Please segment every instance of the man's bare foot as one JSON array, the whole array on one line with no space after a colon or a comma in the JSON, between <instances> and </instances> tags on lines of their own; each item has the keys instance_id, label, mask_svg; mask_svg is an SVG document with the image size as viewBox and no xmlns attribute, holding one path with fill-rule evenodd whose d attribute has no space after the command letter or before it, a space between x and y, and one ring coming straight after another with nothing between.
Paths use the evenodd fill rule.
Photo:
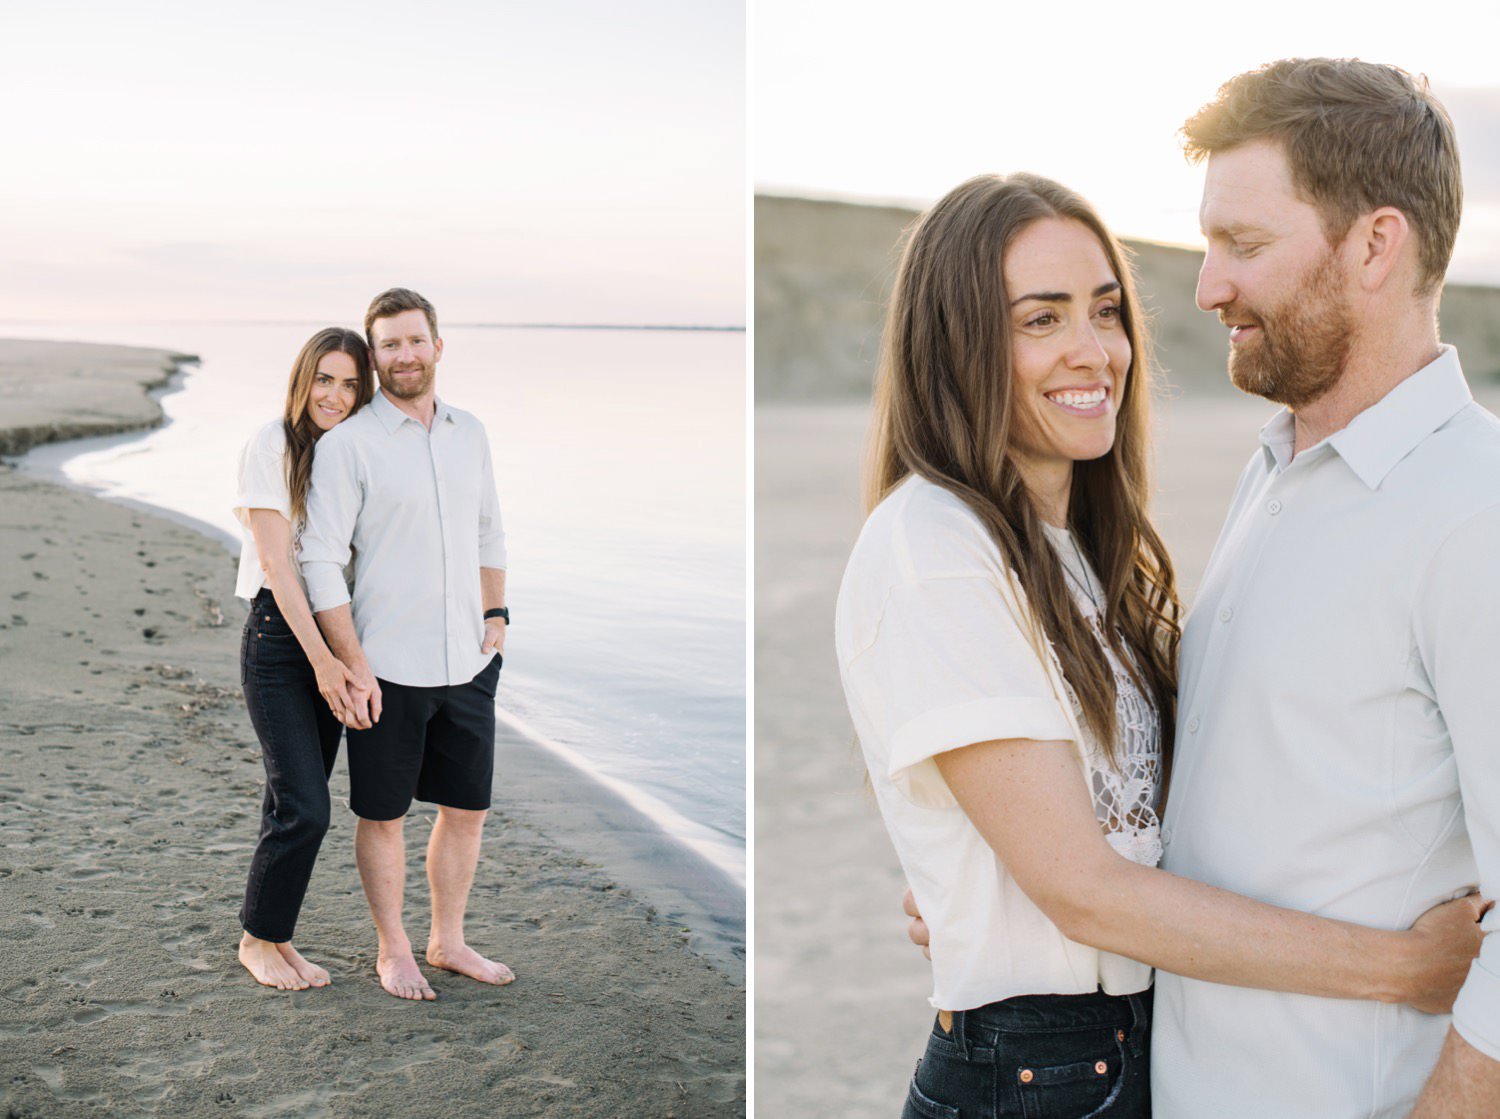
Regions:
<instances>
[{"instance_id":1,"label":"man's bare foot","mask_svg":"<svg viewBox=\"0 0 1500 1119\"><path fill-rule=\"evenodd\" d=\"M281 955L311 987L320 987L330 985L330 975L325 969L306 960L288 941L276 945Z\"/></svg>"},{"instance_id":2,"label":"man's bare foot","mask_svg":"<svg viewBox=\"0 0 1500 1119\"><path fill-rule=\"evenodd\" d=\"M452 948L430 943L426 955L427 961L433 966L470 977L478 981L498 985L505 985L514 981L515 975L505 964L486 959L463 942Z\"/></svg>"},{"instance_id":3,"label":"man's bare foot","mask_svg":"<svg viewBox=\"0 0 1500 1119\"><path fill-rule=\"evenodd\" d=\"M303 977L281 953L276 943L259 939L245 932L239 945L238 958L255 979L262 984L282 990L304 990L311 985L309 980Z\"/></svg>"},{"instance_id":4,"label":"man's bare foot","mask_svg":"<svg viewBox=\"0 0 1500 1119\"><path fill-rule=\"evenodd\" d=\"M420 971L413 955L409 951L403 955L377 958L377 971L383 988L395 997L419 1001L436 999L436 995Z\"/></svg>"}]
</instances>

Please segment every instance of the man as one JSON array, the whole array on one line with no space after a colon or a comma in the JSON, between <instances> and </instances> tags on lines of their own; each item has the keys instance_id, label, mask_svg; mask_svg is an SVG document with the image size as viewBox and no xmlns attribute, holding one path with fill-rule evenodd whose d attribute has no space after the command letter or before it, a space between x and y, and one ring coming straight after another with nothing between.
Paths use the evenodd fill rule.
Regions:
<instances>
[{"instance_id":1,"label":"man","mask_svg":"<svg viewBox=\"0 0 1500 1119\"><path fill-rule=\"evenodd\" d=\"M437 399L434 370L444 351L433 306L419 294L397 287L375 297L364 322L380 389L370 404L319 440L300 558L313 610L330 646L355 676L348 751L352 810L357 814L356 859L379 939L377 971L386 991L403 999L436 997L418 966L402 923L405 868L403 819L413 797L439 806L426 857L433 918L425 957L431 965L499 985L513 981L512 971L466 945L463 922L491 792L495 724L494 701L509 614L505 607L505 545L486 435L479 421ZM352 554L355 578L352 603L341 572Z\"/></svg>"},{"instance_id":2,"label":"man","mask_svg":"<svg viewBox=\"0 0 1500 1119\"><path fill-rule=\"evenodd\" d=\"M1459 162L1451 121L1426 88L1392 67L1321 59L1285 61L1235 78L1183 128L1190 157L1208 162L1200 217L1207 244L1196 301L1231 328L1230 377L1239 388L1287 405L1266 427L1240 482L1182 638L1175 767L1163 833L1164 869L1285 907L1374 926L1404 928L1429 906L1480 885L1489 898L1500 893L1500 616L1500 422L1473 402L1454 351L1438 342L1436 310L1462 207ZM1500 1116L1500 942L1485 943L1449 1019L1402 1006L1221 986L1158 971L1153 1042L1153 1108L1158 1119L1380 1119Z\"/></svg>"},{"instance_id":3,"label":"man","mask_svg":"<svg viewBox=\"0 0 1500 1119\"><path fill-rule=\"evenodd\" d=\"M1282 905L1375 926L1403 927L1428 906L1480 883L1490 898L1500 891L1500 599L1493 570L1500 555L1500 423L1473 403L1454 351L1438 343L1437 306L1460 217L1461 185L1453 126L1430 92L1398 69L1352 61L1291 60L1234 79L1184 127L1189 156L1209 161L1200 218L1208 244L1196 300L1231 328L1230 376L1238 387L1288 406L1263 429L1206 572L1182 641L1176 769L1164 831L1165 869ZM1159 1117L1216 1115L1383 1116L1416 1115L1500 1116L1500 942L1485 944L1449 1020L1404 1007L1220 987L1159 974L1152 1088Z\"/></svg>"}]
</instances>

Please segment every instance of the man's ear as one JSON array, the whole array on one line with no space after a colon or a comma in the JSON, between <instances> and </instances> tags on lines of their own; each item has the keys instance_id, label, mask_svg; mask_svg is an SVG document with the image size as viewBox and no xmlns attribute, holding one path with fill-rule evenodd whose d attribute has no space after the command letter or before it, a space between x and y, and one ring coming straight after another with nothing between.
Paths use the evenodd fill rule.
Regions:
<instances>
[{"instance_id":1,"label":"man's ear","mask_svg":"<svg viewBox=\"0 0 1500 1119\"><path fill-rule=\"evenodd\" d=\"M443 341L441 337L434 337L434 364L441 359L443 351Z\"/></svg>"},{"instance_id":2,"label":"man's ear","mask_svg":"<svg viewBox=\"0 0 1500 1119\"><path fill-rule=\"evenodd\" d=\"M1413 241L1407 216L1396 207L1379 207L1357 220L1351 232L1359 237L1355 247L1359 254L1359 283L1364 290L1372 293L1384 286L1401 261L1404 249Z\"/></svg>"}]
</instances>

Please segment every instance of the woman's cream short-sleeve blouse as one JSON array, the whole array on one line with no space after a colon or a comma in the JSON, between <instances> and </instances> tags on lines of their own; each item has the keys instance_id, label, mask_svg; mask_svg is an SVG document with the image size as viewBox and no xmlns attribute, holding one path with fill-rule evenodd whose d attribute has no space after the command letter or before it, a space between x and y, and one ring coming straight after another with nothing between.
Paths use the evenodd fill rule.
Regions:
<instances>
[{"instance_id":1,"label":"woman's cream short-sleeve blouse","mask_svg":"<svg viewBox=\"0 0 1500 1119\"><path fill-rule=\"evenodd\" d=\"M250 510L258 508L277 511L290 523L292 519L290 496L285 473L286 438L281 419L277 419L260 427L242 449L238 466L237 491L233 511L241 527L241 548L235 594L242 599L252 601L266 583L250 523ZM295 529L293 530L292 569L301 583L300 569L295 561Z\"/></svg>"},{"instance_id":2,"label":"woman's cream short-sleeve blouse","mask_svg":"<svg viewBox=\"0 0 1500 1119\"><path fill-rule=\"evenodd\" d=\"M870 515L851 556L841 587L836 612L836 649L846 697L883 818L930 933L935 1008L965 1010L1020 994L1106 992L1116 994L1141 991L1151 983L1149 966L1067 940L1027 897L954 799L932 758L941 753L982 741L1022 738L1077 742L1085 780L1098 753L1086 740L1045 637L1033 632L1020 592L983 524L958 497L916 475L899 485Z\"/></svg>"}]
</instances>

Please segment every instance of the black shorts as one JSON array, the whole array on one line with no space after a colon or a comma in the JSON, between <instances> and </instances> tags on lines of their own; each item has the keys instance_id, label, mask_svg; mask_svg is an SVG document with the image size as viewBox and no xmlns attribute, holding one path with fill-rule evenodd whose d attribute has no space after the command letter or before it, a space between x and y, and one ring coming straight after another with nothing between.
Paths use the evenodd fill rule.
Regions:
<instances>
[{"instance_id":1,"label":"black shorts","mask_svg":"<svg viewBox=\"0 0 1500 1119\"><path fill-rule=\"evenodd\" d=\"M493 776L496 689L503 659L498 653L484 669L467 684L430 687L410 686L379 680L383 710L379 721L370 730L347 730L350 782L350 807L359 818L382 821L404 817L413 799L459 809L482 810L490 807Z\"/></svg>"}]
</instances>

